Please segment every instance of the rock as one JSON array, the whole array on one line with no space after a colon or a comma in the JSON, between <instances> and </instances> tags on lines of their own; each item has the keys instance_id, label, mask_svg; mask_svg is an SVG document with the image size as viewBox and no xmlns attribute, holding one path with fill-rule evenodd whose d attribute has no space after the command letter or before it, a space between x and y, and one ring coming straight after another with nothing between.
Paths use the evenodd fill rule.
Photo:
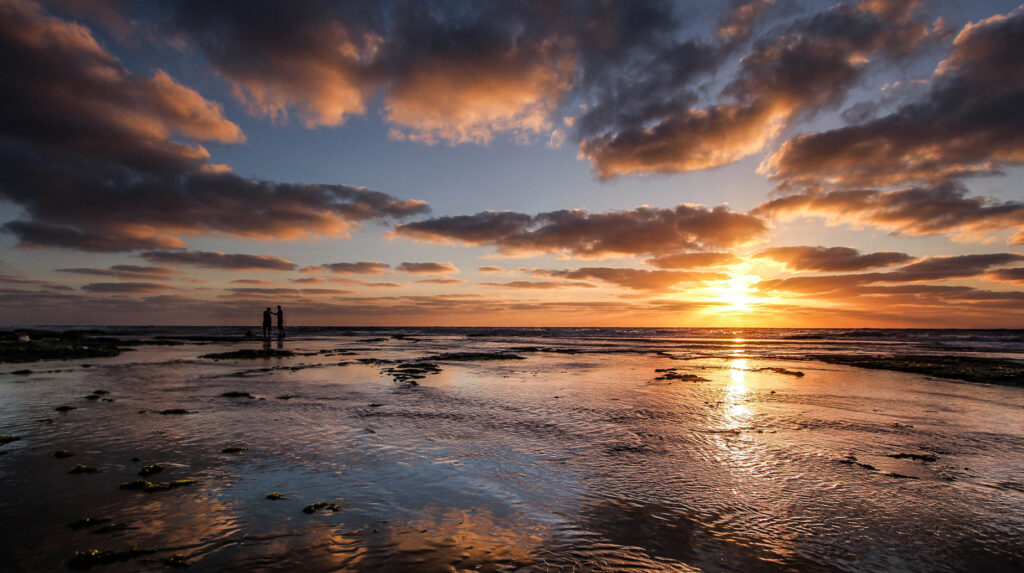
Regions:
<instances>
[{"instance_id":1,"label":"rock","mask_svg":"<svg viewBox=\"0 0 1024 573\"><path fill-rule=\"evenodd\" d=\"M191 413L191 412L185 409L167 409L159 411L159 414L164 415L183 415Z\"/></svg>"},{"instance_id":2,"label":"rock","mask_svg":"<svg viewBox=\"0 0 1024 573\"><path fill-rule=\"evenodd\" d=\"M237 398L250 398L250 399L254 398L250 393L242 391L231 391L220 394L222 397Z\"/></svg>"},{"instance_id":3,"label":"rock","mask_svg":"<svg viewBox=\"0 0 1024 573\"><path fill-rule=\"evenodd\" d=\"M71 470L67 473L74 474L92 474L102 472L97 468L91 467L81 464L76 464L76 466Z\"/></svg>"},{"instance_id":4,"label":"rock","mask_svg":"<svg viewBox=\"0 0 1024 573\"><path fill-rule=\"evenodd\" d=\"M55 458L62 459L70 457L74 454L68 450L63 449L55 451L53 455Z\"/></svg>"},{"instance_id":5,"label":"rock","mask_svg":"<svg viewBox=\"0 0 1024 573\"><path fill-rule=\"evenodd\" d=\"M240 453L246 451L248 448L241 446L234 445L236 446L229 446L222 449L221 452L227 454Z\"/></svg>"}]
</instances>

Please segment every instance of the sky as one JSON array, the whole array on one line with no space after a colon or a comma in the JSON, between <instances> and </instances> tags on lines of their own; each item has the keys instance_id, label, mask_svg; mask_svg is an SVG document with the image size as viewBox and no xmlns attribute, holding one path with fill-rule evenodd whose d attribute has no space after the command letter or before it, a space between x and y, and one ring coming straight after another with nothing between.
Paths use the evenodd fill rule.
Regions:
<instances>
[{"instance_id":1,"label":"sky","mask_svg":"<svg viewBox=\"0 0 1024 573\"><path fill-rule=\"evenodd\" d=\"M1012 1L862 1L735 0L730 2L590 1L201 1L0 0L0 323L7 325L259 325L263 307L282 305L289 325L1024 328L1024 7Z\"/></svg>"}]
</instances>

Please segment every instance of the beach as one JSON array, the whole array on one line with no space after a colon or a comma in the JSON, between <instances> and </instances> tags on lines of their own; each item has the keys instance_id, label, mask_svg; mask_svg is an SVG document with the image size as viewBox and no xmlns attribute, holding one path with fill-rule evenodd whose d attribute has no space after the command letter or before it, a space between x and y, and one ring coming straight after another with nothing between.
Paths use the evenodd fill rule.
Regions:
<instances>
[{"instance_id":1,"label":"beach","mask_svg":"<svg viewBox=\"0 0 1024 573\"><path fill-rule=\"evenodd\" d=\"M243 340L244 328L169 328L106 329L108 336L138 341L115 356L0 364L0 457L0 561L10 570L162 571L187 565L191 571L421 571L717 570L732 571L1010 571L1024 568L1024 388L850 363L868 356L899 362L899 357L962 357L974 376L984 376L987 361L1019 362L1024 356L1024 331L863 331L659 329L291 329L287 338Z\"/></svg>"}]
</instances>

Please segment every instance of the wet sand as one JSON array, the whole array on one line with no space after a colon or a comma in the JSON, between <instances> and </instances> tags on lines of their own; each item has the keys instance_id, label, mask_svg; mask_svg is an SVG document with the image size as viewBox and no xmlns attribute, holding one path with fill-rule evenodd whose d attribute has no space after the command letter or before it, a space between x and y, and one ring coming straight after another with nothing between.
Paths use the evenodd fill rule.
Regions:
<instances>
[{"instance_id":1,"label":"wet sand","mask_svg":"<svg viewBox=\"0 0 1024 573\"><path fill-rule=\"evenodd\" d=\"M414 337L355 336L288 339L270 348L294 353L266 358L200 358L207 354L264 349L260 342L142 346L112 358L32 363L30 374L12 374L22 365L0 364L0 434L17 438L0 445L1 562L13 570L39 571L90 565L101 571L167 570L187 563L191 571L296 570L610 570L889 570L1024 570L1024 390L798 359L786 347L763 351L748 340L724 341L710 348L642 340L510 339L440 334ZM139 479L155 487L121 488Z\"/></svg>"}]
</instances>

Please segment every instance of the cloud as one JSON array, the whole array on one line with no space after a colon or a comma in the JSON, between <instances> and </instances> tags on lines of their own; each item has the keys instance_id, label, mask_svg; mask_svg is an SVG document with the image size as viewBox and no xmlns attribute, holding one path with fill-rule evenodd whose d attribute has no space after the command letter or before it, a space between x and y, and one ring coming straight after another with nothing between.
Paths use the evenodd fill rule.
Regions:
<instances>
[{"instance_id":1,"label":"cloud","mask_svg":"<svg viewBox=\"0 0 1024 573\"><path fill-rule=\"evenodd\" d=\"M481 266L477 271L487 273L492 273L503 272L505 268L494 266Z\"/></svg>"},{"instance_id":2,"label":"cloud","mask_svg":"<svg viewBox=\"0 0 1024 573\"><path fill-rule=\"evenodd\" d=\"M182 271L167 267L144 266L120 264L104 269L83 267L55 269L59 272L78 274L118 277L146 277L159 278L168 277L174 275L182 274Z\"/></svg>"},{"instance_id":3,"label":"cloud","mask_svg":"<svg viewBox=\"0 0 1024 573\"><path fill-rule=\"evenodd\" d=\"M968 197L966 188L952 183L942 183L931 187L915 187L890 191L868 190L863 189L805 193L786 196L766 202L751 212L757 215L787 219L799 216L818 216L826 218L831 224L866 224L890 230L895 234L914 236L936 234L947 234L957 239L968 240L982 239L992 232L1024 226L1024 203L1015 201L999 201L978 197Z\"/></svg>"},{"instance_id":4,"label":"cloud","mask_svg":"<svg viewBox=\"0 0 1024 573\"><path fill-rule=\"evenodd\" d=\"M1024 283L1024 267L1011 268L997 269L989 272L985 276L990 279L1000 281L1004 281L1016 283Z\"/></svg>"},{"instance_id":5,"label":"cloud","mask_svg":"<svg viewBox=\"0 0 1024 573\"><path fill-rule=\"evenodd\" d=\"M194 41L217 71L233 85L236 97L254 114L285 121L292 113L307 127L340 125L353 115L364 115L374 94L381 92L385 116L392 125L392 137L433 143L488 142L495 131L529 135L550 129L553 110L570 86L575 69L571 43L544 17L559 9L525 3L469 4L454 10L439 5L411 3L364 6L341 3L305 3L300 10L295 5L267 3L254 10L240 10L226 3L178 2L172 18L174 29ZM251 57L255 47L262 57Z\"/></svg>"},{"instance_id":6,"label":"cloud","mask_svg":"<svg viewBox=\"0 0 1024 573\"><path fill-rule=\"evenodd\" d=\"M453 241L471 245L490 245L505 254L560 252L583 257L597 257L625 254L664 254L723 246L730 247L752 242L768 230L766 224L755 216L732 212L725 205L709 209L703 206L680 205L672 209L642 207L629 211L612 211L594 215L578 209L547 212L532 216L520 213L488 211L466 216L447 216L395 226L395 235L437 242Z\"/></svg>"},{"instance_id":7,"label":"cloud","mask_svg":"<svg viewBox=\"0 0 1024 573\"><path fill-rule=\"evenodd\" d=\"M465 284L468 282L460 279L440 278L433 278L431 279L425 279L414 281L417 283L446 285Z\"/></svg>"},{"instance_id":8,"label":"cloud","mask_svg":"<svg viewBox=\"0 0 1024 573\"><path fill-rule=\"evenodd\" d=\"M403 262L396 267L397 270L409 273L458 273L459 269L451 262L425 262L421 263Z\"/></svg>"},{"instance_id":9,"label":"cloud","mask_svg":"<svg viewBox=\"0 0 1024 573\"><path fill-rule=\"evenodd\" d=\"M680 283L729 279L728 275L723 273L674 271L660 270L647 270L627 268L597 267L585 267L573 270L554 270L536 269L532 271L534 275L575 280L588 280L593 279L630 289L648 291L668 291Z\"/></svg>"},{"instance_id":10,"label":"cloud","mask_svg":"<svg viewBox=\"0 0 1024 573\"><path fill-rule=\"evenodd\" d=\"M521 280L500 283L490 282L480 283L481 286L495 287L509 289L530 289L547 290L567 288L596 288L596 285L584 282L574 281L526 281Z\"/></svg>"},{"instance_id":11,"label":"cloud","mask_svg":"<svg viewBox=\"0 0 1024 573\"><path fill-rule=\"evenodd\" d=\"M645 260L644 263L663 269L683 269L713 267L733 265L742 262L740 258L730 253L716 252L702 252L700 253L684 253L664 255Z\"/></svg>"},{"instance_id":12,"label":"cloud","mask_svg":"<svg viewBox=\"0 0 1024 573\"><path fill-rule=\"evenodd\" d=\"M786 126L840 103L863 74L867 63L876 56L899 60L913 53L932 33L926 25L913 19L912 11L878 10L879 2L863 2L859 4L842 3L792 23L780 33L759 39L741 60L737 74L718 95L724 101L697 108L695 96L688 101L678 95L672 105L634 114L636 121L603 131L581 131L580 154L588 158L601 177L633 173L673 173L713 168L732 163L759 151ZM706 62L706 68L717 69L717 59L736 44L703 48L693 43L690 58L681 58L681 67L694 68L692 61ZM663 70L656 68L632 73L659 73ZM708 69L698 68L692 72L704 72ZM618 112L619 118L631 112ZM673 87L678 94L682 86Z\"/></svg>"},{"instance_id":13,"label":"cloud","mask_svg":"<svg viewBox=\"0 0 1024 573\"><path fill-rule=\"evenodd\" d=\"M918 182L932 182L971 175L996 173L1001 167L1024 163L1024 150L1019 141L1024 125L1024 64L1019 56L1024 26L1024 8L968 25L955 37L952 54L937 69L930 89L921 100L908 103L889 115L860 124L827 131L806 134L789 140L763 164L762 170L787 185L815 185L823 182L833 185L897 185Z\"/></svg>"},{"instance_id":14,"label":"cloud","mask_svg":"<svg viewBox=\"0 0 1024 573\"><path fill-rule=\"evenodd\" d=\"M238 177L225 166L209 163L209 153L199 142L240 143L245 138L238 126L224 117L221 107L159 69L150 78L135 75L107 52L84 26L54 17L30 0L11 0L0 5L0 48L6 56L0 63L0 71L8 87L0 97L0 121L4 125L0 146L0 197L16 204L25 214L2 228L18 237L21 246L65 248L90 251L184 248L180 236L214 232L253 238L295 239L322 235L343 236L362 221L402 218L429 210L422 201L400 200L383 193L345 185L275 183Z\"/></svg>"},{"instance_id":15,"label":"cloud","mask_svg":"<svg viewBox=\"0 0 1024 573\"><path fill-rule=\"evenodd\" d=\"M195 266L199 267L226 270L271 270L280 271L295 270L297 265L280 257L269 255L229 254L217 252L195 251L148 251L140 254L140 256L152 262L166 264Z\"/></svg>"},{"instance_id":16,"label":"cloud","mask_svg":"<svg viewBox=\"0 0 1024 573\"><path fill-rule=\"evenodd\" d=\"M756 254L756 258L767 258L784 264L792 270L842 272L862 270L871 268L889 266L909 262L915 258L904 253L892 252L880 252L861 254L858 250L848 247L822 247L800 246L798 247L778 247L766 249Z\"/></svg>"},{"instance_id":17,"label":"cloud","mask_svg":"<svg viewBox=\"0 0 1024 573\"><path fill-rule=\"evenodd\" d=\"M229 284L255 285L264 286L272 286L276 284L272 281L270 281L259 279L236 279L229 281Z\"/></svg>"},{"instance_id":18,"label":"cloud","mask_svg":"<svg viewBox=\"0 0 1024 573\"><path fill-rule=\"evenodd\" d=\"M848 290L865 285L882 282L893 283L907 283L983 276L990 268L1002 266L1024 260L1024 255L1009 253L995 253L989 254L931 257L904 266L894 271L869 273L817 276L803 276L766 280L757 283L757 289L769 291L787 291L803 293L821 293L842 290Z\"/></svg>"},{"instance_id":19,"label":"cloud","mask_svg":"<svg viewBox=\"0 0 1024 573\"><path fill-rule=\"evenodd\" d=\"M81 290L93 293L120 294L142 294L163 291L172 288L170 285L158 283L146 282L102 282L98 283L90 283L82 286Z\"/></svg>"},{"instance_id":20,"label":"cloud","mask_svg":"<svg viewBox=\"0 0 1024 573\"><path fill-rule=\"evenodd\" d=\"M343 262L320 265L319 268L338 274L384 274L391 266L385 263L360 261L355 263Z\"/></svg>"}]
</instances>

